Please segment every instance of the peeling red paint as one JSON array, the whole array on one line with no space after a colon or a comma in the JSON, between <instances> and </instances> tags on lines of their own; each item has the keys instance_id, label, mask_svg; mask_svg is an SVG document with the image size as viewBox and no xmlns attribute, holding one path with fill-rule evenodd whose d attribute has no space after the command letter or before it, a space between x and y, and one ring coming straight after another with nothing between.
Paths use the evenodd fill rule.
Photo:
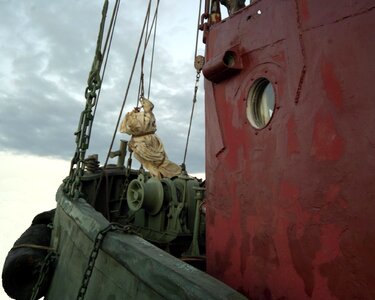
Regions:
<instances>
[{"instance_id":1,"label":"peeling red paint","mask_svg":"<svg viewBox=\"0 0 375 300\"><path fill-rule=\"evenodd\" d=\"M300 146L299 140L297 134L297 129L295 120L291 117L288 121L287 126L287 151L289 155L299 152Z\"/></svg>"},{"instance_id":2,"label":"peeling red paint","mask_svg":"<svg viewBox=\"0 0 375 300\"><path fill-rule=\"evenodd\" d=\"M326 62L322 64L322 78L324 86L324 90L325 90L327 94L327 98L338 108L342 108L343 104L343 100L342 89L333 68L334 68L333 64L329 62Z\"/></svg>"},{"instance_id":3,"label":"peeling red paint","mask_svg":"<svg viewBox=\"0 0 375 300\"><path fill-rule=\"evenodd\" d=\"M375 103L370 79L375 77L375 62L370 55L375 54L375 44L369 37L375 27L375 8L372 0L353 1L293 0L278 1L262 0L253 3L224 21L211 27L207 37L206 60L218 57L236 45L240 51L243 64L241 71L217 83L206 81L206 150L207 206L207 269L209 273L243 293L251 299L294 300L375 299L375 201L375 186L373 178L375 172L374 129ZM270 123L263 129L254 129L247 120L246 101L251 84L259 77L265 77L272 82L276 97L275 111Z\"/></svg>"},{"instance_id":4,"label":"peeling red paint","mask_svg":"<svg viewBox=\"0 0 375 300\"><path fill-rule=\"evenodd\" d=\"M333 117L331 115L318 113L315 119L314 131L313 136L313 142L312 146L311 153L314 156L319 160L331 160L336 161L340 159L343 153L344 149L344 141L338 133L335 126Z\"/></svg>"},{"instance_id":5,"label":"peeling red paint","mask_svg":"<svg viewBox=\"0 0 375 300\"><path fill-rule=\"evenodd\" d=\"M298 187L288 182L282 181L280 184L279 198L280 198L278 205L283 208L295 208L300 194Z\"/></svg>"},{"instance_id":6,"label":"peeling red paint","mask_svg":"<svg viewBox=\"0 0 375 300\"><path fill-rule=\"evenodd\" d=\"M308 3L310 1L306 0L299 0L298 2L300 6L301 15L302 17L305 21L308 20L309 16Z\"/></svg>"},{"instance_id":7,"label":"peeling red paint","mask_svg":"<svg viewBox=\"0 0 375 300\"><path fill-rule=\"evenodd\" d=\"M325 196L326 200L326 203L330 203L334 202L337 198L339 194L341 189L340 185L336 184L331 184L333 185L330 185L327 191Z\"/></svg>"},{"instance_id":8,"label":"peeling red paint","mask_svg":"<svg viewBox=\"0 0 375 300\"><path fill-rule=\"evenodd\" d=\"M341 228L334 224L328 224L321 227L321 243L325 247L321 247L314 260L319 264L323 264L333 260L340 255L340 247L339 245L342 233L345 229Z\"/></svg>"},{"instance_id":9,"label":"peeling red paint","mask_svg":"<svg viewBox=\"0 0 375 300\"><path fill-rule=\"evenodd\" d=\"M295 224L291 224L288 228L288 233L289 247L291 251L292 259L294 267L296 271L303 280L305 288L305 293L310 297L312 296L313 290L315 286L315 282L313 270L313 263L315 256L317 252L320 247L320 230L319 226L315 225L311 225L305 228L303 236L300 238L297 237L297 232Z\"/></svg>"}]
</instances>

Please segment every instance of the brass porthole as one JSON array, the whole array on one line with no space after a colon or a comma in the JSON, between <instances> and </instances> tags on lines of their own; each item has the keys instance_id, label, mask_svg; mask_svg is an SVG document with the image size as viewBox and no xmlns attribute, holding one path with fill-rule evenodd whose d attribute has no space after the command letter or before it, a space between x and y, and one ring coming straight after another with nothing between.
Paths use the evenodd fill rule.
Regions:
<instances>
[{"instance_id":1,"label":"brass porthole","mask_svg":"<svg viewBox=\"0 0 375 300\"><path fill-rule=\"evenodd\" d=\"M267 126L271 119L274 112L275 106L275 94L274 89L272 83L268 79L264 78L259 78L254 82L249 91L247 102L247 117L253 127L257 129L261 129Z\"/></svg>"}]
</instances>

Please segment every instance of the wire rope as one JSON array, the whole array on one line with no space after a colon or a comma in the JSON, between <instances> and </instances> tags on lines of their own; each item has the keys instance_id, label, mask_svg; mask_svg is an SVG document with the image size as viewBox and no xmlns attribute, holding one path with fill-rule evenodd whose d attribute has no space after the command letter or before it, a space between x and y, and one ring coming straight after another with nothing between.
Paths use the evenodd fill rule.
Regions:
<instances>
[{"instance_id":1,"label":"wire rope","mask_svg":"<svg viewBox=\"0 0 375 300\"><path fill-rule=\"evenodd\" d=\"M133 77L137 61L138 61L138 57L140 48L142 43L144 32L145 34L145 29L147 21L147 16L149 15L151 4L151 0L149 0L148 6L142 29L140 38L138 44L136 53L131 72L126 89L124 97L122 104L117 121L115 128L110 145L104 165L104 167L106 167L110 156L110 153L113 147L114 142L119 125L122 114L125 106Z\"/></svg>"},{"instance_id":2,"label":"wire rope","mask_svg":"<svg viewBox=\"0 0 375 300\"><path fill-rule=\"evenodd\" d=\"M107 35L105 44L102 52L105 57L104 64L101 76L101 81L103 82L108 61L110 51L112 43L114 31L117 20L118 13L120 4L120 0L116 0L116 2L114 6L110 24ZM92 125L94 121L99 101L100 98L102 85L101 85L98 91L98 95L96 100L96 104L94 108L92 119L88 132L88 136L90 140L91 137ZM107 49L107 45L108 47L108 52Z\"/></svg>"},{"instance_id":3,"label":"wire rope","mask_svg":"<svg viewBox=\"0 0 375 300\"><path fill-rule=\"evenodd\" d=\"M152 69L154 57L154 48L155 44L156 28L158 11L160 0L158 0L156 6L153 18L150 29L147 28L145 37L144 48L141 61L141 69L140 80L139 84L137 102L137 106L139 105L139 101L144 95L144 61L146 52L148 45L152 32L153 28L154 30L153 45L151 57L150 75L149 82L151 82ZM150 87L150 83L149 85L148 93L148 97L149 99ZM147 25L148 27L148 22Z\"/></svg>"},{"instance_id":4,"label":"wire rope","mask_svg":"<svg viewBox=\"0 0 375 300\"><path fill-rule=\"evenodd\" d=\"M148 93L147 98L149 99L150 97L151 85L153 68L155 47L156 34L157 26L157 21L159 2L161 0L158 0L155 15L155 22L153 38L152 52L151 57L151 61L149 78Z\"/></svg>"},{"instance_id":5,"label":"wire rope","mask_svg":"<svg viewBox=\"0 0 375 300\"><path fill-rule=\"evenodd\" d=\"M194 89L193 101L188 131L186 140L186 144L184 154L183 161L183 165L185 168L187 153L191 131L192 123L194 112L195 106L197 99L197 93L199 84L200 74L200 70L197 69L196 79ZM198 17L196 35L194 58L195 60L197 56L198 41L199 33L200 18L201 10L202 0L200 0L198 12Z\"/></svg>"}]
</instances>

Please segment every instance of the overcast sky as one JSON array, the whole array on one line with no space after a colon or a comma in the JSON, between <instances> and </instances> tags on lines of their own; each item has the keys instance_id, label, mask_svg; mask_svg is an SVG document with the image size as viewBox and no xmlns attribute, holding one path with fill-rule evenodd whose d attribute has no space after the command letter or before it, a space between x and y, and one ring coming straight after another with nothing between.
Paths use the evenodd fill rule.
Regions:
<instances>
[{"instance_id":1,"label":"overcast sky","mask_svg":"<svg viewBox=\"0 0 375 300\"><path fill-rule=\"evenodd\" d=\"M2 150L25 154L71 159L75 149L73 134L77 127L79 116L84 107L84 92L94 53L100 19L102 1L77 0L53 1L8 1L0 0L1 7L0 16L1 63L0 74L0 145ZM192 101L195 75L193 62L198 1L184 1L162 0L160 6L155 53L155 57L150 98L154 103L158 129L158 134L164 142L170 159L178 163L182 162ZM110 56L97 113L92 132L91 146L87 154L99 153L100 161L104 162L111 140L135 55L135 51L140 34L148 0L140 1L122 1ZM190 172L204 172L204 123L203 92L201 88L192 130L190 150L188 156L188 168ZM124 113L136 105L139 76L138 71L134 77ZM146 58L145 69L147 82L150 50ZM122 134L118 134L118 139L127 137Z\"/></svg>"},{"instance_id":2,"label":"overcast sky","mask_svg":"<svg viewBox=\"0 0 375 300\"><path fill-rule=\"evenodd\" d=\"M0 259L1 269L6 254L20 234L29 226L34 215L55 206L54 194L62 180L68 173L70 160L75 151L75 138L73 134L76 130L80 114L85 104L84 92L94 53L101 14L102 1L82 0L62 0L58 1L36 0L0 0L0 157L1 161L0 188L0 236L1 240ZM157 133L163 141L169 158L178 164L182 163L192 102L196 72L193 67L198 1L161 0L159 13L153 76L150 98L154 103L158 129ZM90 148L86 154L98 153L101 164L105 161L127 85L146 10L147 0L128 1L122 0L111 52L92 134ZM202 77L193 123L186 167L190 173L204 173L204 114ZM135 106L139 79L139 63L124 112L131 110ZM122 134L117 134L114 150L118 147L118 141L128 137ZM146 59L146 79L150 57L149 53ZM8 298L0 288L0 300ZM204 54L201 44L199 54Z\"/></svg>"}]
</instances>

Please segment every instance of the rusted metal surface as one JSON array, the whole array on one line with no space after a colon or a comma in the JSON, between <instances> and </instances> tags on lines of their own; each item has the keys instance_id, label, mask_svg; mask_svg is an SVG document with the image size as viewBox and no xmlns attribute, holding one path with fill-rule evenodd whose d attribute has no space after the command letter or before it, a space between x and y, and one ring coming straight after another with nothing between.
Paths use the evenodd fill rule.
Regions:
<instances>
[{"instance_id":1,"label":"rusted metal surface","mask_svg":"<svg viewBox=\"0 0 375 300\"><path fill-rule=\"evenodd\" d=\"M372 0L352 1L294 0L275 1L260 0L220 23L211 26L206 39L207 44L206 57L207 63L223 55L235 46L243 64L242 70L215 83L206 79L206 147L207 205L207 268L209 273L254 299L375 299L375 217L375 116L375 105L372 80L375 76L375 62L373 58L375 51L375 4ZM276 97L275 111L269 124L261 130L253 128L247 119L246 110L247 95L252 84L259 77L265 77L272 83Z\"/></svg>"}]
</instances>

